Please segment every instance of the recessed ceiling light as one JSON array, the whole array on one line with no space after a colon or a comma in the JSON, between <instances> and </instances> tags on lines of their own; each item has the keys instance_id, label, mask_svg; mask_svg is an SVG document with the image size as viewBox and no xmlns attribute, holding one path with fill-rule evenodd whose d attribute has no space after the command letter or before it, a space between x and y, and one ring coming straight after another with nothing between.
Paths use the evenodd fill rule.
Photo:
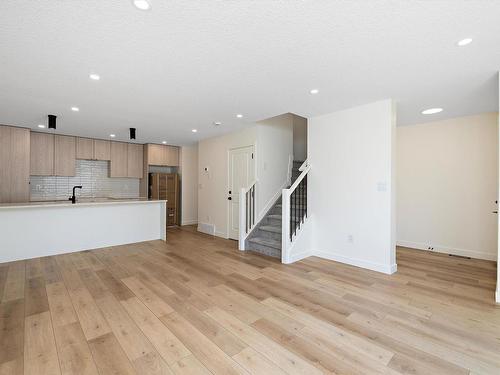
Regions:
<instances>
[{"instance_id":1,"label":"recessed ceiling light","mask_svg":"<svg viewBox=\"0 0 500 375\"><path fill-rule=\"evenodd\" d=\"M426 115L435 114L443 111L443 109L441 108L431 108L422 111L422 114Z\"/></svg>"},{"instance_id":2,"label":"recessed ceiling light","mask_svg":"<svg viewBox=\"0 0 500 375\"><path fill-rule=\"evenodd\" d=\"M75 112L78 112L79 110L79 108L77 107L71 107L71 110Z\"/></svg>"},{"instance_id":3,"label":"recessed ceiling light","mask_svg":"<svg viewBox=\"0 0 500 375\"><path fill-rule=\"evenodd\" d=\"M112 138L116 137L116 135L114 134L110 134L111 139Z\"/></svg>"},{"instance_id":4,"label":"recessed ceiling light","mask_svg":"<svg viewBox=\"0 0 500 375\"><path fill-rule=\"evenodd\" d=\"M92 74L89 75L90 79L95 80L100 80L100 76L97 74L92 73Z\"/></svg>"},{"instance_id":5,"label":"recessed ceiling light","mask_svg":"<svg viewBox=\"0 0 500 375\"><path fill-rule=\"evenodd\" d=\"M40 124L39 123L38 128L45 128L45 125L44 124Z\"/></svg>"},{"instance_id":6,"label":"recessed ceiling light","mask_svg":"<svg viewBox=\"0 0 500 375\"><path fill-rule=\"evenodd\" d=\"M310 92L310 94L314 94L312 95L317 94L319 93L319 90L317 89L311 89Z\"/></svg>"},{"instance_id":7,"label":"recessed ceiling light","mask_svg":"<svg viewBox=\"0 0 500 375\"><path fill-rule=\"evenodd\" d=\"M162 144L167 144L167 141L162 141Z\"/></svg>"},{"instance_id":8,"label":"recessed ceiling light","mask_svg":"<svg viewBox=\"0 0 500 375\"><path fill-rule=\"evenodd\" d=\"M192 129L192 132L195 133L197 132L197 129Z\"/></svg>"},{"instance_id":9,"label":"recessed ceiling light","mask_svg":"<svg viewBox=\"0 0 500 375\"><path fill-rule=\"evenodd\" d=\"M472 38L466 38L464 39L463 39L457 42L457 45L460 46L465 46L471 43L472 42Z\"/></svg>"},{"instance_id":10,"label":"recessed ceiling light","mask_svg":"<svg viewBox=\"0 0 500 375\"><path fill-rule=\"evenodd\" d=\"M148 10L152 7L151 6L149 2L150 1L144 0L133 0L133 4L136 5L134 6L140 10Z\"/></svg>"},{"instance_id":11,"label":"recessed ceiling light","mask_svg":"<svg viewBox=\"0 0 500 375\"><path fill-rule=\"evenodd\" d=\"M244 116L241 114L237 114L236 116L237 118L241 118Z\"/></svg>"},{"instance_id":12,"label":"recessed ceiling light","mask_svg":"<svg viewBox=\"0 0 500 375\"><path fill-rule=\"evenodd\" d=\"M218 121L216 121L215 123L214 121L214 126L220 126L222 123Z\"/></svg>"}]
</instances>

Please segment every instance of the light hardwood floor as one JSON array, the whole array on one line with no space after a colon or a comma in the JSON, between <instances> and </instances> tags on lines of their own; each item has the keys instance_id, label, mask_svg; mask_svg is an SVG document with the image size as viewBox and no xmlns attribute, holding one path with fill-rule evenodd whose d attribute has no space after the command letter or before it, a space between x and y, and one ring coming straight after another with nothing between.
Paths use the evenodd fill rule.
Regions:
<instances>
[{"instance_id":1,"label":"light hardwood floor","mask_svg":"<svg viewBox=\"0 0 500 375\"><path fill-rule=\"evenodd\" d=\"M398 248L398 273L390 276L315 258L284 266L270 258L237 251L235 242L223 240L181 229L172 229L166 244L156 241L15 262L0 265L0 374L225 374L312 374L327 373L350 374L500 374L500 309L493 303L496 266L493 262L457 258Z\"/></svg>"}]
</instances>

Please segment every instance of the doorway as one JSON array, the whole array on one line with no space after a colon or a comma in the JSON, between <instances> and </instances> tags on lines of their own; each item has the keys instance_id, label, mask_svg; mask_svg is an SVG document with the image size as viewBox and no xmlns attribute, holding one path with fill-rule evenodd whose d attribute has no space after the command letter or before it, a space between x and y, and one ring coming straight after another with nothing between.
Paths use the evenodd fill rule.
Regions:
<instances>
[{"instance_id":1,"label":"doorway","mask_svg":"<svg viewBox=\"0 0 500 375\"><path fill-rule=\"evenodd\" d=\"M228 237L235 240L239 239L239 197L241 189L248 187L255 177L255 163L254 146L252 146L230 149L228 155L228 210L229 214Z\"/></svg>"}]
</instances>

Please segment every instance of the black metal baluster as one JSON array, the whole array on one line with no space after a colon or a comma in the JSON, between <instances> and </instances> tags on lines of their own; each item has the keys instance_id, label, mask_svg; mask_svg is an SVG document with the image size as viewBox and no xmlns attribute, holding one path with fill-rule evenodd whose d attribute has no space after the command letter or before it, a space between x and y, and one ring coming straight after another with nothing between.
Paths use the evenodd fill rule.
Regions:
<instances>
[{"instance_id":1,"label":"black metal baluster","mask_svg":"<svg viewBox=\"0 0 500 375\"><path fill-rule=\"evenodd\" d=\"M289 206L289 213L290 217L289 219L290 223L289 228L289 232L290 242L292 239L292 229L293 231L292 224L293 226L292 217L292 207L291 203L292 199L292 196L290 195L288 200Z\"/></svg>"}]
</instances>

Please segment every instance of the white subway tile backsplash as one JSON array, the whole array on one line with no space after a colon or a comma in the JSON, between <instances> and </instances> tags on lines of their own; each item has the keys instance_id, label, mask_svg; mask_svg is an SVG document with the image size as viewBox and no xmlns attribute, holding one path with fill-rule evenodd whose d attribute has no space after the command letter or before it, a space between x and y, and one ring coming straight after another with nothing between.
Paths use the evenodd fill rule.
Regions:
<instances>
[{"instance_id":1,"label":"white subway tile backsplash","mask_svg":"<svg viewBox=\"0 0 500 375\"><path fill-rule=\"evenodd\" d=\"M90 198L135 198L139 197L139 180L132 178L109 178L109 161L76 160L76 177L38 176L31 176L30 181L31 201L46 200L53 200L66 199L72 195L72 188L76 185L80 185L84 187L76 193L79 197Z\"/></svg>"}]
</instances>

